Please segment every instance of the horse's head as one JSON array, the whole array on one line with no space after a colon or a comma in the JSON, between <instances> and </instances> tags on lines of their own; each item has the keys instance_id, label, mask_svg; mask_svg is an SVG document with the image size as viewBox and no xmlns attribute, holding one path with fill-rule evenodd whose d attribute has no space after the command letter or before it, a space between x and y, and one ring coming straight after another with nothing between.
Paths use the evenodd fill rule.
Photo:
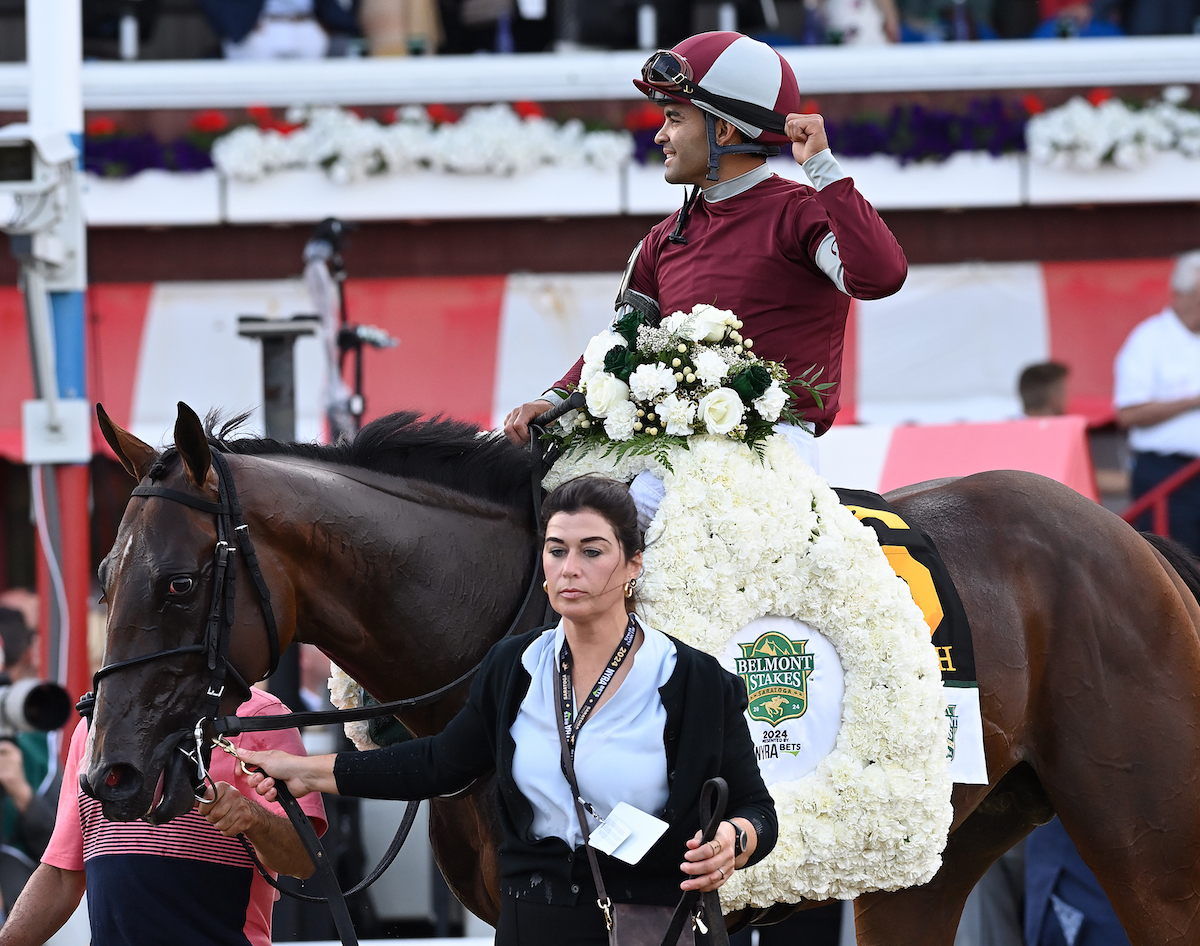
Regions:
<instances>
[{"instance_id":1,"label":"horse's head","mask_svg":"<svg viewBox=\"0 0 1200 946\"><path fill-rule=\"evenodd\" d=\"M196 766L179 750L195 744L181 741L205 715L212 672L203 651L216 576L217 523L213 513L161 495L134 495L126 509L115 544L100 566L99 577L109 604L104 662L106 667L129 661L128 665L108 671L98 682L87 766L80 779L84 790L101 802L106 819L124 821L142 819L158 825L191 809ZM98 406L100 428L127 471L142 483L209 503L218 503L218 483L209 441L197 414L180 402L175 430L175 450L162 454L114 424ZM249 683L265 675L270 658L261 609L241 556L234 555L238 562L233 628L229 630L229 661ZM231 714L246 695L230 674L226 679L219 712Z\"/></svg>"}]
</instances>

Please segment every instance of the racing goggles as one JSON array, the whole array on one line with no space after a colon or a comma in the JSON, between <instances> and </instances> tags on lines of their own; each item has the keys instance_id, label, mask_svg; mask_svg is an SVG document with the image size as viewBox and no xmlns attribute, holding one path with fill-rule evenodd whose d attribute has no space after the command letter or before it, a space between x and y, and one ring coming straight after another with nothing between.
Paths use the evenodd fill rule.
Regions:
<instances>
[{"instance_id":1,"label":"racing goggles","mask_svg":"<svg viewBox=\"0 0 1200 946\"><path fill-rule=\"evenodd\" d=\"M670 50L657 50L642 67L642 79L647 85L665 92L677 92L692 96L696 91L692 68L684 57Z\"/></svg>"}]
</instances>

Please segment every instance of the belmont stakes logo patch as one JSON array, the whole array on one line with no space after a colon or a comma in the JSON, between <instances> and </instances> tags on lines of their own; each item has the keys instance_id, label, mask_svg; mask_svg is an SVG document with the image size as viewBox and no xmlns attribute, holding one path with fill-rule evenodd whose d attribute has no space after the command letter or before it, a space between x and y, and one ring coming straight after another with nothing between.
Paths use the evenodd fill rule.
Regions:
<instances>
[{"instance_id":1,"label":"belmont stakes logo patch","mask_svg":"<svg viewBox=\"0 0 1200 946\"><path fill-rule=\"evenodd\" d=\"M735 671L746 684L749 702L748 713L751 719L774 725L803 716L808 706L807 682L814 669L815 655L804 651L808 640L792 640L777 632L769 631L750 643L738 643L743 655L735 659Z\"/></svg>"},{"instance_id":2,"label":"belmont stakes logo patch","mask_svg":"<svg viewBox=\"0 0 1200 946\"><path fill-rule=\"evenodd\" d=\"M844 686L843 671L837 652L825 636L811 626L791 618L769 615L752 621L731 637L719 659L724 667L740 678L747 690L747 707L745 717L762 775L767 784L793 780L811 772L834 747L840 726Z\"/></svg>"}]
</instances>

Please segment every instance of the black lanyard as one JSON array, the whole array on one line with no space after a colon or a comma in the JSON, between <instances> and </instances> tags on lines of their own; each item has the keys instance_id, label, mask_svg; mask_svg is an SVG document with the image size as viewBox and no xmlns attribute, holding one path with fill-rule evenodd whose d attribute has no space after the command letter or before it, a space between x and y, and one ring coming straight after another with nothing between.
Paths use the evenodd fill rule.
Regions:
<instances>
[{"instance_id":1,"label":"black lanyard","mask_svg":"<svg viewBox=\"0 0 1200 946\"><path fill-rule=\"evenodd\" d=\"M578 711L574 713L574 697L571 674L572 655L568 641L564 637L558 669L559 697L559 709L562 714L564 729L572 760L579 731L589 717L614 676L631 650L638 628L635 618L630 614L626 631L604 670Z\"/></svg>"}]
</instances>

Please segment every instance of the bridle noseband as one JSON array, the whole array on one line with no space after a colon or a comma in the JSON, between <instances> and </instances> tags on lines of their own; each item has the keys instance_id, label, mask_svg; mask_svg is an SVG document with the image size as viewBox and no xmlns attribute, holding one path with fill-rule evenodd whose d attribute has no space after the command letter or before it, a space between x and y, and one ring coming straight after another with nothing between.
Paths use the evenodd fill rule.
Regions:
<instances>
[{"instance_id":1,"label":"bridle noseband","mask_svg":"<svg viewBox=\"0 0 1200 946\"><path fill-rule=\"evenodd\" d=\"M78 702L77 711L91 722L100 681L118 672L153 661L186 654L204 654L210 677L205 697L205 709L196 727L217 718L227 679L231 678L248 698L251 686L228 658L235 613L237 554L241 552L255 586L266 629L270 659L267 677L276 670L280 658L279 636L270 594L243 514L227 459L214 449L210 455L216 475L219 501L215 503L198 496L161 486L136 486L131 495L135 497L160 497L215 515L217 539L214 550L214 583L203 642L149 653L104 666L94 674L92 690ZM194 733L190 729L171 734L164 742L180 743ZM205 767L202 748L198 739L195 751L199 779ZM191 759L192 752L179 746Z\"/></svg>"}]
</instances>

